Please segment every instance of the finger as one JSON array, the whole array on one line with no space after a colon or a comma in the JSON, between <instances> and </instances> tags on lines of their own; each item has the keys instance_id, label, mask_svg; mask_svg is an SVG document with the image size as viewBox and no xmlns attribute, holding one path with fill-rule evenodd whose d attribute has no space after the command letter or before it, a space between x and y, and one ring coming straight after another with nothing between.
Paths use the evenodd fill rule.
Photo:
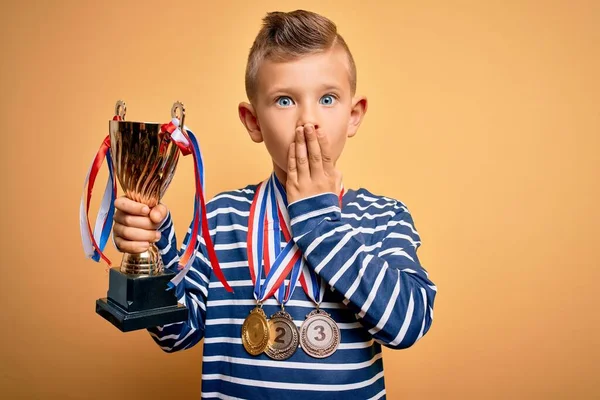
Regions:
<instances>
[{"instance_id":1,"label":"finger","mask_svg":"<svg viewBox=\"0 0 600 400\"><path fill-rule=\"evenodd\" d=\"M161 234L155 230L149 230L131 227L123 225L119 223L115 223L113 229L115 237L119 237L124 239L128 241L140 241L154 242L160 239Z\"/></svg>"},{"instance_id":2,"label":"finger","mask_svg":"<svg viewBox=\"0 0 600 400\"><path fill-rule=\"evenodd\" d=\"M125 226L144 229L148 230L152 230L157 228L150 218L143 216L139 216L127 214L119 210L115 210L114 219L115 222Z\"/></svg>"},{"instance_id":3,"label":"finger","mask_svg":"<svg viewBox=\"0 0 600 400\"><path fill-rule=\"evenodd\" d=\"M287 180L292 183L297 184L297 167L295 153L295 142L292 142L289 147L288 153L287 176Z\"/></svg>"},{"instance_id":4,"label":"finger","mask_svg":"<svg viewBox=\"0 0 600 400\"><path fill-rule=\"evenodd\" d=\"M322 173L323 169L321 150L316 134L315 127L311 124L307 124L304 128L307 149L311 176Z\"/></svg>"},{"instance_id":5,"label":"finger","mask_svg":"<svg viewBox=\"0 0 600 400\"><path fill-rule=\"evenodd\" d=\"M149 249L149 242L144 242L128 241L123 239L119 237L115 237L115 244L120 252L135 254L143 253Z\"/></svg>"},{"instance_id":6,"label":"finger","mask_svg":"<svg viewBox=\"0 0 600 400\"><path fill-rule=\"evenodd\" d=\"M163 204L159 204L152 208L149 215L151 220L155 225L155 228L159 228L157 227L163 222L166 217L168 213L168 211L167 207Z\"/></svg>"},{"instance_id":7,"label":"finger","mask_svg":"<svg viewBox=\"0 0 600 400\"><path fill-rule=\"evenodd\" d=\"M147 205L133 201L125 196L122 196L115 200L114 204L116 208L128 214L142 216L147 216L150 211L149 207Z\"/></svg>"},{"instance_id":8,"label":"finger","mask_svg":"<svg viewBox=\"0 0 600 400\"><path fill-rule=\"evenodd\" d=\"M321 155L322 163L324 171L330 174L334 174L335 170L334 160L331 154L331 150L329 141L327 135L320 129L316 129L316 135L321 151Z\"/></svg>"},{"instance_id":9,"label":"finger","mask_svg":"<svg viewBox=\"0 0 600 400\"><path fill-rule=\"evenodd\" d=\"M298 180L302 180L304 178L310 177L310 172L308 162L307 152L305 139L304 134L304 127L300 125L296 130L295 151L297 171L298 171Z\"/></svg>"}]
</instances>

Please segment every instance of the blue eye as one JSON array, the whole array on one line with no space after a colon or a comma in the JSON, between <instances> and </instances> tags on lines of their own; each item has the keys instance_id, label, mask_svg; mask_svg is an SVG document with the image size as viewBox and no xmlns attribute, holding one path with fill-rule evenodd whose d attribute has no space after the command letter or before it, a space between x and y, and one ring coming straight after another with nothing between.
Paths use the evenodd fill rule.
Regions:
<instances>
[{"instance_id":1,"label":"blue eye","mask_svg":"<svg viewBox=\"0 0 600 400\"><path fill-rule=\"evenodd\" d=\"M277 99L277 104L280 106L284 107L288 107L292 105L293 104L293 100L290 97L286 96L282 96Z\"/></svg>"},{"instance_id":2,"label":"blue eye","mask_svg":"<svg viewBox=\"0 0 600 400\"><path fill-rule=\"evenodd\" d=\"M322 97L320 101L320 104L327 105L332 105L334 104L336 100L335 96L331 95L326 95Z\"/></svg>"}]
</instances>

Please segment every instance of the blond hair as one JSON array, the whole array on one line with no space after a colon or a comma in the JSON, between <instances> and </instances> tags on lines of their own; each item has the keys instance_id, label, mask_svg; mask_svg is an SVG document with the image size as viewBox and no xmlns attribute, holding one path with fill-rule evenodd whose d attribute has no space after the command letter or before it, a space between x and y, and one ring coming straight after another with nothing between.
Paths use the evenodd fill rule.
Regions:
<instances>
[{"instance_id":1,"label":"blond hair","mask_svg":"<svg viewBox=\"0 0 600 400\"><path fill-rule=\"evenodd\" d=\"M350 68L350 83L353 96L356 90L356 67L351 53L345 41L337 31L336 25L329 19L313 12L302 10L297 10L290 12L269 12L263 19L263 25L256 37L250 51L246 68L245 79L246 94L251 102L255 99L258 70L262 61L267 59L277 62L294 60L302 56L326 51L336 46L341 46L347 54Z\"/></svg>"}]
</instances>

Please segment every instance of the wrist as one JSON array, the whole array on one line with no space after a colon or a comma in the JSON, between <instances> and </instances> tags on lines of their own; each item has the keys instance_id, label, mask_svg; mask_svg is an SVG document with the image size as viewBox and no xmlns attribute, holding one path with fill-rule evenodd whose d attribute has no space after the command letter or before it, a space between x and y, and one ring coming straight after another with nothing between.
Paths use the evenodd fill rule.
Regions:
<instances>
[{"instance_id":1,"label":"wrist","mask_svg":"<svg viewBox=\"0 0 600 400\"><path fill-rule=\"evenodd\" d=\"M332 192L327 192L301 199L293 202L288 205L288 211L290 219L291 233L294 238L298 238L314 229L318 224L324 220L341 220L341 210L339 206L339 196Z\"/></svg>"}]
</instances>

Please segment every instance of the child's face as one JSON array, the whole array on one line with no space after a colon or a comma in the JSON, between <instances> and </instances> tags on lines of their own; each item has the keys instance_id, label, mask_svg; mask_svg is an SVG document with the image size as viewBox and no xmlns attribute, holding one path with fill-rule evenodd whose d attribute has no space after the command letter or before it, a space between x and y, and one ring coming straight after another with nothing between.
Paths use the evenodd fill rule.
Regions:
<instances>
[{"instance_id":1,"label":"child's face","mask_svg":"<svg viewBox=\"0 0 600 400\"><path fill-rule=\"evenodd\" d=\"M328 151L333 160L337 161L341 154L347 138L355 134L366 110L367 101L365 97L353 98L350 85L349 62L345 52L341 49L335 48L327 52L308 55L292 61L282 62L264 61L260 66L257 77L257 92L253 104L241 103L239 108L240 117L254 142L264 142L273 160L275 168L285 172L287 168L287 157L290 144L294 141L296 127L311 123L327 135L331 147Z\"/></svg>"}]
</instances>

